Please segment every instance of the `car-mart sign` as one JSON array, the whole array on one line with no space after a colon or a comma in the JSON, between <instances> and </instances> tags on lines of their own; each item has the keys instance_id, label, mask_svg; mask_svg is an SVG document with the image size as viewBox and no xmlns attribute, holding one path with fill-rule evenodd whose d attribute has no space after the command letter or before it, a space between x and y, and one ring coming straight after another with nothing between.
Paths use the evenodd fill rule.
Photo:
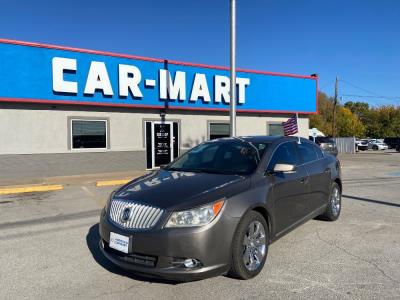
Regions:
<instances>
[{"instance_id":1,"label":"car-mart sign","mask_svg":"<svg viewBox=\"0 0 400 300\"><path fill-rule=\"evenodd\" d=\"M0 101L25 102L36 102L70 104L159 108L210 110L228 110L230 101L229 90L229 72L227 68L202 65L94 51L5 40L0 40ZM280 74L242 70L238 70L236 84L238 93L237 106L238 111L259 112L287 112L316 113L317 77Z\"/></svg>"}]
</instances>

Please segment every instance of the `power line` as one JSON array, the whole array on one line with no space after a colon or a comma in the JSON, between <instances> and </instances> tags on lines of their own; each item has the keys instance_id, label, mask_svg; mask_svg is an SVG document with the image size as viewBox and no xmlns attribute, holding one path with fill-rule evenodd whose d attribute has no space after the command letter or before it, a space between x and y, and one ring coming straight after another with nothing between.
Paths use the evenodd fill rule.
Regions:
<instances>
[{"instance_id":1,"label":"power line","mask_svg":"<svg viewBox=\"0 0 400 300\"><path fill-rule=\"evenodd\" d=\"M377 96L381 96L376 93L363 88L356 85L352 83L342 79L340 81L345 83L353 87L363 91L369 94Z\"/></svg>"},{"instance_id":2,"label":"power line","mask_svg":"<svg viewBox=\"0 0 400 300\"><path fill-rule=\"evenodd\" d=\"M395 96L383 96L376 93L367 89L361 87L348 81L341 79L340 81L345 83L357 89L365 92L369 94L369 95L346 94L341 94L341 96L351 97L364 98L372 98L378 100L387 100L399 102L400 100L400 95L399 97Z\"/></svg>"},{"instance_id":3,"label":"power line","mask_svg":"<svg viewBox=\"0 0 400 300\"><path fill-rule=\"evenodd\" d=\"M321 90L326 88L327 87L335 84L335 81L333 81L326 83L326 84L321 86L319 89Z\"/></svg>"},{"instance_id":4,"label":"power line","mask_svg":"<svg viewBox=\"0 0 400 300\"><path fill-rule=\"evenodd\" d=\"M400 97L393 97L377 96L365 95L347 94L341 94L339 95L349 97L366 98L370 98L386 100L390 100L399 101L400 99Z\"/></svg>"}]
</instances>

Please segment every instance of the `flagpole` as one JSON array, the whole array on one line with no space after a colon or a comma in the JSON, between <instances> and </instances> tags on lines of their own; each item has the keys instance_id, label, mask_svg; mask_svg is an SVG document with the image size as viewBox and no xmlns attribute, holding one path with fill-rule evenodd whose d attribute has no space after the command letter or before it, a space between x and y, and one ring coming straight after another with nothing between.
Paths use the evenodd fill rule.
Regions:
<instances>
[{"instance_id":1,"label":"flagpole","mask_svg":"<svg viewBox=\"0 0 400 300\"><path fill-rule=\"evenodd\" d=\"M299 130L297 130L298 144L302 144L301 143L300 137ZM297 126L299 129L298 114L299 113L296 113L296 120Z\"/></svg>"},{"instance_id":2,"label":"flagpole","mask_svg":"<svg viewBox=\"0 0 400 300\"><path fill-rule=\"evenodd\" d=\"M235 138L236 134L236 0L230 0L230 11L231 15L230 24L230 107L229 111L230 115L230 136Z\"/></svg>"}]
</instances>

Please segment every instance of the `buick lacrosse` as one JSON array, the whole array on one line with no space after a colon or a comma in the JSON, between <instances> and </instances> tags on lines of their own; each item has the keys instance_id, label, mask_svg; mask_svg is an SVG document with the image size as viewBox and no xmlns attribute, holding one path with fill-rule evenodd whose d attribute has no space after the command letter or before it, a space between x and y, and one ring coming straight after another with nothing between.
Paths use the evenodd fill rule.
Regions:
<instances>
[{"instance_id":1,"label":"buick lacrosse","mask_svg":"<svg viewBox=\"0 0 400 300\"><path fill-rule=\"evenodd\" d=\"M292 137L276 137L254 136L255 137L225 138L205 142L185 153L165 167L136 179L118 189L111 194L100 216L100 246L104 255L118 266L142 274L181 281L194 280L227 273L236 278L247 279L254 277L262 270L266 260L269 245L304 222L316 217L331 221L338 219L341 209L341 195L342 189L340 164L336 157L326 153L317 145L305 139L298 140Z\"/></svg>"}]
</instances>

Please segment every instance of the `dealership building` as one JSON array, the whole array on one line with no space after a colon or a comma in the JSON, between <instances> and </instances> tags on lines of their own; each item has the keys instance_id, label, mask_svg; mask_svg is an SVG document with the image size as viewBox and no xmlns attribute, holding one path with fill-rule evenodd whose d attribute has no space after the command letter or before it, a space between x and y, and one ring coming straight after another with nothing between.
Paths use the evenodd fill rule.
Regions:
<instances>
[{"instance_id":1,"label":"dealership building","mask_svg":"<svg viewBox=\"0 0 400 300\"><path fill-rule=\"evenodd\" d=\"M144 168L150 169L170 161L180 153L206 140L229 136L229 93L230 81L228 68L121 54L0 39L0 155L35 154L46 155L51 153L70 154L131 151L142 158ZM237 135L283 135L282 123L296 112L298 116L299 136L308 137L309 124L308 115L317 113L317 100L318 78L314 76L293 75L237 69Z\"/></svg>"}]
</instances>

